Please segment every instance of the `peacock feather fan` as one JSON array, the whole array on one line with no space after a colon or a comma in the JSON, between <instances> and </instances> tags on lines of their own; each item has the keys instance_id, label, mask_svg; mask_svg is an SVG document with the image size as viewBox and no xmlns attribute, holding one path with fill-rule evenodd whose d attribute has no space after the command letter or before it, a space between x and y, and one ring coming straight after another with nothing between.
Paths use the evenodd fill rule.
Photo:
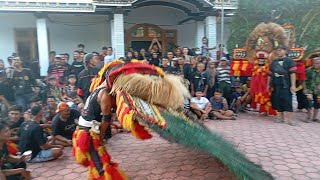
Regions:
<instances>
[{"instance_id":1,"label":"peacock feather fan","mask_svg":"<svg viewBox=\"0 0 320 180\"><path fill-rule=\"evenodd\" d=\"M223 163L238 179L249 180L270 180L274 179L271 174L263 170L262 167L250 161L241 153L230 143L222 137L206 128L196 122L186 119L182 116L163 111L161 114L166 120L166 128L160 128L158 125L151 123L143 118L137 116L136 119L140 123L146 126L151 129L165 139L181 144L190 148L206 152L215 157Z\"/></svg>"}]
</instances>

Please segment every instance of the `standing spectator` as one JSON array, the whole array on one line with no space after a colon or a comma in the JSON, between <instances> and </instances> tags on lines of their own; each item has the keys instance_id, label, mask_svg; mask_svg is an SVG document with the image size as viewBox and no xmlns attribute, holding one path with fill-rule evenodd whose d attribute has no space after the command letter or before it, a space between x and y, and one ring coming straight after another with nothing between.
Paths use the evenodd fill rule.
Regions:
<instances>
[{"instance_id":1,"label":"standing spectator","mask_svg":"<svg viewBox=\"0 0 320 180\"><path fill-rule=\"evenodd\" d=\"M160 43L157 38L154 38L151 43L148 49L151 54L154 52L157 53L158 56L161 57L162 47Z\"/></svg>"},{"instance_id":2,"label":"standing spectator","mask_svg":"<svg viewBox=\"0 0 320 180\"><path fill-rule=\"evenodd\" d=\"M76 125L80 116L80 112L76 110L70 108L65 102L62 102L58 104L57 113L54 117L52 121L52 134L54 137L54 144L65 146L72 146L72 141L71 141L73 133L76 129Z\"/></svg>"},{"instance_id":3,"label":"standing spectator","mask_svg":"<svg viewBox=\"0 0 320 180\"><path fill-rule=\"evenodd\" d=\"M8 78L11 79L12 79L13 73L15 69L15 67L13 65L13 59L14 57L13 56L9 56L7 59L8 63L9 63L9 67L7 67L5 72L6 72Z\"/></svg>"},{"instance_id":4,"label":"standing spectator","mask_svg":"<svg viewBox=\"0 0 320 180\"><path fill-rule=\"evenodd\" d=\"M219 49L216 53L217 58L218 60L224 58L222 57L226 57L227 59L226 55L225 51L224 53L225 49L224 45L219 44Z\"/></svg>"},{"instance_id":5,"label":"standing spectator","mask_svg":"<svg viewBox=\"0 0 320 180\"><path fill-rule=\"evenodd\" d=\"M100 69L96 68L97 61L98 63L98 58L93 56L93 54L90 54L90 53L85 56L85 63L86 65L84 70L80 72L80 73L78 77L78 89L79 87L78 93L85 101L90 94L89 90L91 82L91 80L97 76Z\"/></svg>"},{"instance_id":6,"label":"standing spectator","mask_svg":"<svg viewBox=\"0 0 320 180\"><path fill-rule=\"evenodd\" d=\"M183 50L183 55L185 58L186 63L191 63L191 59L194 57L190 56L188 47L183 47L182 52Z\"/></svg>"},{"instance_id":7,"label":"standing spectator","mask_svg":"<svg viewBox=\"0 0 320 180\"><path fill-rule=\"evenodd\" d=\"M133 59L134 57L133 56L133 52L132 51L128 51L126 55L126 60L129 61Z\"/></svg>"},{"instance_id":8,"label":"standing spectator","mask_svg":"<svg viewBox=\"0 0 320 180\"><path fill-rule=\"evenodd\" d=\"M85 53L85 45L83 44L78 44L78 46L76 47L78 47L77 51L79 51L81 53Z\"/></svg>"},{"instance_id":9,"label":"standing spectator","mask_svg":"<svg viewBox=\"0 0 320 180\"><path fill-rule=\"evenodd\" d=\"M205 56L207 56L207 54L208 54L210 50L213 50L217 48L215 47L210 48L208 44L208 38L204 37L203 36L202 41L201 54Z\"/></svg>"},{"instance_id":10,"label":"standing spectator","mask_svg":"<svg viewBox=\"0 0 320 180\"><path fill-rule=\"evenodd\" d=\"M229 109L227 101L223 96L222 98L222 90L218 89L216 89L214 93L213 97L211 97L209 101L210 101L212 109L212 110L211 114L215 117L213 118L224 120L235 120L234 114L231 110L227 110Z\"/></svg>"},{"instance_id":11,"label":"standing spectator","mask_svg":"<svg viewBox=\"0 0 320 180\"><path fill-rule=\"evenodd\" d=\"M32 86L36 85L36 82L34 78L30 69L22 67L22 62L20 58L21 57L14 57L13 62L15 69L13 73L12 81L15 92L15 100L16 104L22 106L24 111L29 108L28 107L29 101L33 94Z\"/></svg>"},{"instance_id":12,"label":"standing spectator","mask_svg":"<svg viewBox=\"0 0 320 180\"><path fill-rule=\"evenodd\" d=\"M99 57L101 63L102 61L104 64L104 59L107 54L107 52L108 48L104 46L103 48L102 46L102 51Z\"/></svg>"},{"instance_id":13,"label":"standing spectator","mask_svg":"<svg viewBox=\"0 0 320 180\"><path fill-rule=\"evenodd\" d=\"M188 79L190 82L190 73L189 75L190 69L190 64L186 64L185 61L184 57L183 56L179 56L181 57L178 57L178 63L177 63L178 65L176 69L176 75L183 77L184 79Z\"/></svg>"},{"instance_id":14,"label":"standing spectator","mask_svg":"<svg viewBox=\"0 0 320 180\"><path fill-rule=\"evenodd\" d=\"M205 65L203 63L199 63L197 66L197 71L192 75L191 82L191 95L194 96L195 94L195 90L201 91L202 92L204 97L208 96L207 95L208 87L208 79L207 75L204 71L205 69Z\"/></svg>"},{"instance_id":15,"label":"standing spectator","mask_svg":"<svg viewBox=\"0 0 320 180\"><path fill-rule=\"evenodd\" d=\"M177 47L175 51L175 53L176 57L180 57L183 56L182 51L180 47Z\"/></svg>"},{"instance_id":16,"label":"standing spectator","mask_svg":"<svg viewBox=\"0 0 320 180\"><path fill-rule=\"evenodd\" d=\"M97 64L97 67L101 69L104 65L104 59L107 54L107 50L108 48L107 47L103 47L102 50L101 54L99 56L99 60Z\"/></svg>"},{"instance_id":17,"label":"standing spectator","mask_svg":"<svg viewBox=\"0 0 320 180\"><path fill-rule=\"evenodd\" d=\"M5 69L4 61L1 59L0 60L0 71L4 71Z\"/></svg>"},{"instance_id":18,"label":"standing spectator","mask_svg":"<svg viewBox=\"0 0 320 180\"><path fill-rule=\"evenodd\" d=\"M66 68L65 72L65 76L69 76L70 74L74 74L74 71L73 66L68 63L69 59L69 55L68 53L65 53L60 55L61 57L61 62L62 66Z\"/></svg>"},{"instance_id":19,"label":"standing spectator","mask_svg":"<svg viewBox=\"0 0 320 180\"><path fill-rule=\"evenodd\" d=\"M74 73L77 77L78 75L84 68L83 57L81 56L79 51L74 51L74 60L72 64L74 71Z\"/></svg>"},{"instance_id":20,"label":"standing spectator","mask_svg":"<svg viewBox=\"0 0 320 180\"><path fill-rule=\"evenodd\" d=\"M0 166L0 179L3 180L15 180L20 179L29 180L31 179L30 174L30 172L26 170L26 166L25 159L26 161L26 156L19 156L21 157L11 155L9 152L7 144L8 140L10 140L10 130L8 126L4 121L0 121L0 161L1 159Z\"/></svg>"},{"instance_id":21,"label":"standing spectator","mask_svg":"<svg viewBox=\"0 0 320 180\"><path fill-rule=\"evenodd\" d=\"M113 61L115 59L115 55L112 47L108 47L106 52L106 56L104 58L104 64L106 64Z\"/></svg>"},{"instance_id":22,"label":"standing spectator","mask_svg":"<svg viewBox=\"0 0 320 180\"><path fill-rule=\"evenodd\" d=\"M14 100L14 92L12 87L13 87L12 83L7 77L5 70L0 70L0 105L1 113L0 111L0 116L5 116L7 111L11 104L13 104Z\"/></svg>"},{"instance_id":23,"label":"standing spectator","mask_svg":"<svg viewBox=\"0 0 320 180\"><path fill-rule=\"evenodd\" d=\"M33 75L34 78L37 79L41 79L40 73L40 69L39 60L37 59L33 59L30 65L30 70L32 71Z\"/></svg>"},{"instance_id":24,"label":"standing spectator","mask_svg":"<svg viewBox=\"0 0 320 180\"><path fill-rule=\"evenodd\" d=\"M172 67L175 67L177 65L174 63L178 62L173 60L175 58L174 53L174 52L170 50L170 51L167 52L167 56L169 61L169 65Z\"/></svg>"},{"instance_id":25,"label":"standing spectator","mask_svg":"<svg viewBox=\"0 0 320 180\"><path fill-rule=\"evenodd\" d=\"M56 55L54 60L54 64L51 64L48 68L48 76L53 77L56 79L56 86L63 88L64 87L66 83L66 78L64 77L68 76L67 70L67 66L65 64L64 60L63 60L61 55Z\"/></svg>"},{"instance_id":26,"label":"standing spectator","mask_svg":"<svg viewBox=\"0 0 320 180\"><path fill-rule=\"evenodd\" d=\"M148 60L148 56L145 49L143 48L141 48L139 52L139 55L138 60L142 60L147 61Z\"/></svg>"},{"instance_id":27,"label":"standing spectator","mask_svg":"<svg viewBox=\"0 0 320 180\"><path fill-rule=\"evenodd\" d=\"M208 116L211 110L211 105L208 99L202 96L205 95L199 89L199 91L197 90L195 94L197 96L192 98L191 99L190 106L193 111L202 121L206 121L208 120Z\"/></svg>"},{"instance_id":28,"label":"standing spectator","mask_svg":"<svg viewBox=\"0 0 320 180\"><path fill-rule=\"evenodd\" d=\"M220 90L221 88L224 97L227 99L228 104L232 103L231 102L231 75L230 68L227 64L227 60L224 56L220 61L220 65L217 69L218 73L218 85Z\"/></svg>"},{"instance_id":29,"label":"standing spectator","mask_svg":"<svg viewBox=\"0 0 320 180\"><path fill-rule=\"evenodd\" d=\"M157 53L155 52L153 52L151 58L149 60L149 64L152 65L156 66L160 66L160 60Z\"/></svg>"},{"instance_id":30,"label":"standing spectator","mask_svg":"<svg viewBox=\"0 0 320 180\"><path fill-rule=\"evenodd\" d=\"M312 117L312 121L320 123L320 120L317 118L320 106L320 57L316 57L313 61L313 67L308 68L307 70L306 89L307 97L309 101L313 101L313 105L314 109L313 112L313 116L312 114L311 109L312 108L308 109L308 115L307 122L310 122Z\"/></svg>"},{"instance_id":31,"label":"standing spectator","mask_svg":"<svg viewBox=\"0 0 320 180\"><path fill-rule=\"evenodd\" d=\"M174 68L170 66L169 67L169 62L168 57L164 57L163 56L162 61L161 65L162 63L161 67L165 73L171 74L174 70Z\"/></svg>"},{"instance_id":32,"label":"standing spectator","mask_svg":"<svg viewBox=\"0 0 320 180\"><path fill-rule=\"evenodd\" d=\"M279 46L276 51L277 59L273 60L270 66L267 88L269 89L272 87L271 101L273 109L278 110L278 120L275 122L280 123L284 122L285 118L284 112L287 112L287 120L289 125L295 126L295 122L292 119L292 114L293 110L292 103L292 94L295 93L296 87L296 75L295 73L297 69L294 61L290 58L286 57L287 51L287 47L283 46Z\"/></svg>"},{"instance_id":33,"label":"standing spectator","mask_svg":"<svg viewBox=\"0 0 320 180\"><path fill-rule=\"evenodd\" d=\"M208 90L207 97L211 97L215 90L216 86L217 73L218 73L216 69L215 62L213 61L209 61L207 67L206 72L208 79L207 78L208 84Z\"/></svg>"},{"instance_id":34,"label":"standing spectator","mask_svg":"<svg viewBox=\"0 0 320 180\"><path fill-rule=\"evenodd\" d=\"M53 145L49 144L47 140L44 136L44 132L42 126L41 128L40 123L43 118L43 113L41 107L37 106L33 107L31 110L32 117L30 121L27 121L22 124L20 130L20 135L19 148L21 152L22 153L23 153L30 150L32 151L32 159L28 162L38 163L48 161L59 158L63 153L62 148L63 150L63 147L59 145Z\"/></svg>"},{"instance_id":35,"label":"standing spectator","mask_svg":"<svg viewBox=\"0 0 320 180\"><path fill-rule=\"evenodd\" d=\"M55 51L54 51L50 51L49 58L50 65L52 62L53 64L55 59L56 53Z\"/></svg>"},{"instance_id":36,"label":"standing spectator","mask_svg":"<svg viewBox=\"0 0 320 180\"><path fill-rule=\"evenodd\" d=\"M133 53L133 54L134 59L137 59L138 61L139 53L139 52L135 50Z\"/></svg>"}]
</instances>

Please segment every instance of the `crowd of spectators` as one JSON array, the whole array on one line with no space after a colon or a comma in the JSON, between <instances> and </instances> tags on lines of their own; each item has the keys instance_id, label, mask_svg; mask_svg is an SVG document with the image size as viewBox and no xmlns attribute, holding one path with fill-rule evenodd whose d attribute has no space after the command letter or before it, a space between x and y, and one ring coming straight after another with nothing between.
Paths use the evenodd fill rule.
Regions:
<instances>
[{"instance_id":1,"label":"crowd of spectators","mask_svg":"<svg viewBox=\"0 0 320 180\"><path fill-rule=\"evenodd\" d=\"M30 173L26 170L26 163L20 163L26 160L31 163L43 162L59 158L63 153L63 148L72 145L72 134L75 129L85 101L90 94L89 87L91 80L96 77L103 65L115 59L113 47L103 47L101 53L96 52L86 53L84 44L79 44L78 49L73 52L73 63L69 63L70 56L67 52L58 54L54 51L50 51L50 64L46 77L41 77L38 62L26 63L15 53L7 59L10 66L5 68L3 60L0 60L0 106L1 110L0 133L0 165L2 169L0 173L0 179L5 176L9 179L15 179L22 177L26 179L30 178ZM129 47L124 60L136 59L162 68L165 73L172 74L182 77L193 98L185 100L184 105L186 114L198 119L202 122L210 120L236 120L238 112L254 111L250 106L251 101L250 92L250 76L241 81L231 76L229 59L222 46L217 47L208 47L208 38L202 38L203 45L199 48L177 47L162 54L162 46L156 38L152 41L148 50L144 49L135 50ZM32 155L29 161L24 155L17 156L31 150ZM9 164L16 164L10 168L16 171L7 172L5 166ZM212 53L216 53L216 58L212 58ZM16 149L15 151L10 152L6 149Z\"/></svg>"}]
</instances>

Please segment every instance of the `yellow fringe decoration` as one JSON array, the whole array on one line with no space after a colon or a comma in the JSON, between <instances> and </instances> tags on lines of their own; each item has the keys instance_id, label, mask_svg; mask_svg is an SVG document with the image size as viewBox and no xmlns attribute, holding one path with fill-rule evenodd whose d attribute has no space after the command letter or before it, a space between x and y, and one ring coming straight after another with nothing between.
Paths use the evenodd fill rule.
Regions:
<instances>
[{"instance_id":1,"label":"yellow fringe decoration","mask_svg":"<svg viewBox=\"0 0 320 180\"><path fill-rule=\"evenodd\" d=\"M145 75L135 73L128 75L120 75L114 82L111 92L115 92L119 90L123 90L132 96L138 97L142 99L151 104L154 104L166 108L171 108L175 110L183 106L183 102L185 98L190 96L188 89L184 86L182 78L177 76L171 75L165 75L162 77L157 76Z\"/></svg>"},{"instance_id":2,"label":"yellow fringe decoration","mask_svg":"<svg viewBox=\"0 0 320 180\"><path fill-rule=\"evenodd\" d=\"M107 70L110 66L119 65L117 64L122 64L125 62L121 60L115 60L111 62L104 65L100 71L99 70L97 78L93 80L90 86L90 92L94 92L92 91L95 90L105 79L104 75Z\"/></svg>"}]
</instances>

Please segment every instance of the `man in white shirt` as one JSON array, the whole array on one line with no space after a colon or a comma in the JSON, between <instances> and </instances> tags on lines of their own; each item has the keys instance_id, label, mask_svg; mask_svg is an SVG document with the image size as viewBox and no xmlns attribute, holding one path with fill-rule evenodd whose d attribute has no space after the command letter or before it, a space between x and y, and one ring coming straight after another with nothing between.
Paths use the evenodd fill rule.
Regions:
<instances>
[{"instance_id":1,"label":"man in white shirt","mask_svg":"<svg viewBox=\"0 0 320 180\"><path fill-rule=\"evenodd\" d=\"M210 112L212 108L211 109L211 105L208 99L204 97L202 97L203 95L202 91L198 91L195 93L196 97L191 98L190 106L193 111L194 112L195 112L198 117L203 121L207 121L208 119L208 115Z\"/></svg>"},{"instance_id":2,"label":"man in white shirt","mask_svg":"<svg viewBox=\"0 0 320 180\"><path fill-rule=\"evenodd\" d=\"M108 47L107 49L106 56L104 58L104 64L106 64L113 61L115 58L114 51L113 53L113 48L112 47Z\"/></svg>"}]
</instances>

